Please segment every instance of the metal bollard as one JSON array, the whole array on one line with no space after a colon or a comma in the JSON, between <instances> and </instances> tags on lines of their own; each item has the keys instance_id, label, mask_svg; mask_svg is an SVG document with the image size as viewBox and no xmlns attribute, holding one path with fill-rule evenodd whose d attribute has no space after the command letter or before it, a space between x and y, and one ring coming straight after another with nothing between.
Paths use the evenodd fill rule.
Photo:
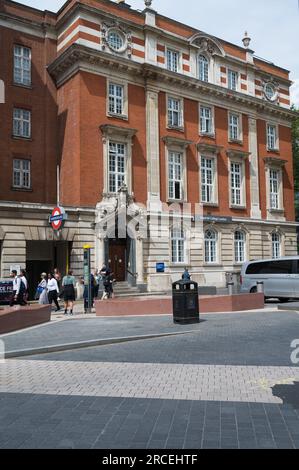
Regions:
<instances>
[{"instance_id":1,"label":"metal bollard","mask_svg":"<svg viewBox=\"0 0 299 470\"><path fill-rule=\"evenodd\" d=\"M234 284L233 282L229 282L228 285L228 295L233 295Z\"/></svg>"},{"instance_id":2,"label":"metal bollard","mask_svg":"<svg viewBox=\"0 0 299 470\"><path fill-rule=\"evenodd\" d=\"M262 281L258 281L257 284L257 293L264 293L264 282Z\"/></svg>"}]
</instances>

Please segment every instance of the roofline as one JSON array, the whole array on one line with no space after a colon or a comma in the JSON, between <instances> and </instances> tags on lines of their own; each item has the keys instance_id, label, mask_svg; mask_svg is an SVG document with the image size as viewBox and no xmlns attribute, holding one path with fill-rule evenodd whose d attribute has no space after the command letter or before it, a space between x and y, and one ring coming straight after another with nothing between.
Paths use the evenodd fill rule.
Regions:
<instances>
[{"instance_id":1,"label":"roofline","mask_svg":"<svg viewBox=\"0 0 299 470\"><path fill-rule=\"evenodd\" d=\"M14 0L5 0L5 2L14 4L15 5L25 8L25 9L32 10L36 12L43 13L48 13L52 15L56 18L57 17L57 13L56 13L51 10L45 9L47 10L42 10L25 4L18 2Z\"/></svg>"},{"instance_id":2,"label":"roofline","mask_svg":"<svg viewBox=\"0 0 299 470\"><path fill-rule=\"evenodd\" d=\"M213 37L219 41L231 46L235 47L244 52L248 51L248 49L226 40L209 33L203 31L187 24L161 14L156 12L157 16L178 25L189 28L195 32L193 33L199 33L206 34ZM27 9L42 13L48 13L52 15L56 18L60 15L73 0L67 0L57 12L53 12L52 10L43 10L23 4L14 0L5 0L6 2L14 4L22 7ZM277 65L271 62L266 59L261 58L255 55L254 58L261 62L290 74L291 71L283 67ZM133 8L129 8L129 12L130 11L135 14L140 16L144 16L144 10L143 12ZM108 4L111 3L115 5L115 2L111 0L101 0ZM80 4L82 2L76 2Z\"/></svg>"}]
</instances>

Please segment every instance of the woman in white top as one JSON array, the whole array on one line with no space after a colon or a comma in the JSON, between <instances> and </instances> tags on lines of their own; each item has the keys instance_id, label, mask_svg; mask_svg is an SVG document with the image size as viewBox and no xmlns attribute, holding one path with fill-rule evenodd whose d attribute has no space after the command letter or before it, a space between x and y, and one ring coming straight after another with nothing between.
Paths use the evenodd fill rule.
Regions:
<instances>
[{"instance_id":1,"label":"woman in white top","mask_svg":"<svg viewBox=\"0 0 299 470\"><path fill-rule=\"evenodd\" d=\"M48 281L47 288L49 304L52 305L53 302L53 300L56 306L56 312L60 311L60 307L58 302L58 298L59 290L57 281L54 276L53 273L49 273L51 274L48 274Z\"/></svg>"}]
</instances>

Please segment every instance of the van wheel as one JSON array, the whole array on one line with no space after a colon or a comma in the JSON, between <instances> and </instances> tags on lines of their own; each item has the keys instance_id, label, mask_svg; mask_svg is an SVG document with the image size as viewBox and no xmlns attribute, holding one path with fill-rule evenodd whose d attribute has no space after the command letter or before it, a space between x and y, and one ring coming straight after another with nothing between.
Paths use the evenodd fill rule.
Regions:
<instances>
[{"instance_id":1,"label":"van wheel","mask_svg":"<svg viewBox=\"0 0 299 470\"><path fill-rule=\"evenodd\" d=\"M279 300L278 298L279 302L284 303L290 302L288 301L291 299L287 298L279 298Z\"/></svg>"},{"instance_id":2,"label":"van wheel","mask_svg":"<svg viewBox=\"0 0 299 470\"><path fill-rule=\"evenodd\" d=\"M250 291L250 293L257 293L257 287L253 287Z\"/></svg>"}]
</instances>

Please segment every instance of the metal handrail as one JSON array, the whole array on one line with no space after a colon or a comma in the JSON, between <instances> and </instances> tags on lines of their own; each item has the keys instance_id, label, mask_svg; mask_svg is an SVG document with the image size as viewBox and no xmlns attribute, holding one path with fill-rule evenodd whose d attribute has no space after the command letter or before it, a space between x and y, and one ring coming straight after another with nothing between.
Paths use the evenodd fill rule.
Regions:
<instances>
[{"instance_id":1,"label":"metal handrail","mask_svg":"<svg viewBox=\"0 0 299 470\"><path fill-rule=\"evenodd\" d=\"M126 270L127 272L128 273L136 279L137 279L138 275L138 273L133 273L129 270L128 269Z\"/></svg>"}]
</instances>

